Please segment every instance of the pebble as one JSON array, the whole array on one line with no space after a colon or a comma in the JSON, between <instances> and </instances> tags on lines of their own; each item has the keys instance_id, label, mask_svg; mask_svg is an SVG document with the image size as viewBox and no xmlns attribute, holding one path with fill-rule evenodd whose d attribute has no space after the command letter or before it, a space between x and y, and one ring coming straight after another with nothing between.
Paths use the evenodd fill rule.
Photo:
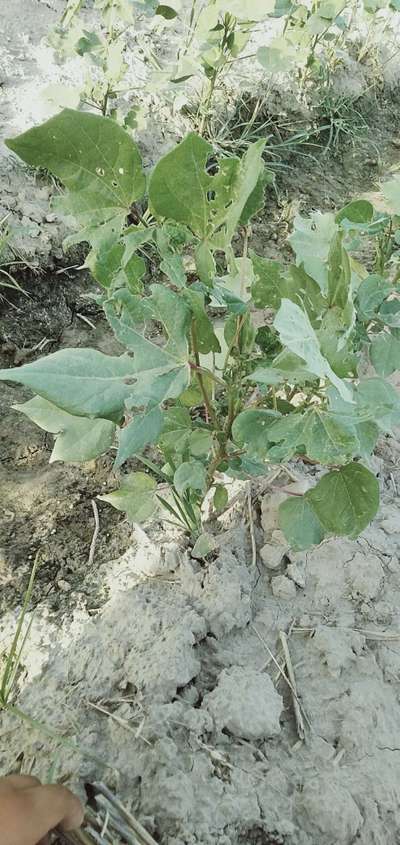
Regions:
<instances>
[{"instance_id":1,"label":"pebble","mask_svg":"<svg viewBox=\"0 0 400 845\"><path fill-rule=\"evenodd\" d=\"M287 599L287 600L292 599L296 596L296 587L293 581L288 578L285 575L277 576L271 579L271 586L273 594L276 598Z\"/></svg>"},{"instance_id":2,"label":"pebble","mask_svg":"<svg viewBox=\"0 0 400 845\"><path fill-rule=\"evenodd\" d=\"M63 579L59 579L57 582L57 587L64 592L68 592L72 589L70 583Z\"/></svg>"},{"instance_id":3,"label":"pebble","mask_svg":"<svg viewBox=\"0 0 400 845\"><path fill-rule=\"evenodd\" d=\"M281 566L282 560L286 552L286 548L283 546L267 543L261 548L260 553L263 562L268 569L275 570Z\"/></svg>"},{"instance_id":4,"label":"pebble","mask_svg":"<svg viewBox=\"0 0 400 845\"><path fill-rule=\"evenodd\" d=\"M304 569L295 563L296 564L289 564L287 568L287 576L292 579L293 582L300 588L304 589L306 581L305 578L305 574Z\"/></svg>"}]
</instances>

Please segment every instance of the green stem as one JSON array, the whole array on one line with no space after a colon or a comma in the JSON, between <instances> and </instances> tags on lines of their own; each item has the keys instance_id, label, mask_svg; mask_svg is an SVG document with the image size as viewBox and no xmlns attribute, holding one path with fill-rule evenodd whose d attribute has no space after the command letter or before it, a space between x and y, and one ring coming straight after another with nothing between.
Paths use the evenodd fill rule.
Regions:
<instances>
[{"instance_id":1,"label":"green stem","mask_svg":"<svg viewBox=\"0 0 400 845\"><path fill-rule=\"evenodd\" d=\"M215 71L210 81L207 95L204 102L201 107L203 113L202 116L199 128L199 134L202 135L204 134L205 127L211 102L213 95L216 83L217 75L217 71Z\"/></svg>"},{"instance_id":2,"label":"green stem","mask_svg":"<svg viewBox=\"0 0 400 845\"><path fill-rule=\"evenodd\" d=\"M198 349L198 345L196 329L194 321L192 321L191 333L192 345L192 349L196 364L196 368L195 370L204 403L209 419L216 428L218 427L218 421L208 393L204 381L200 363L200 359Z\"/></svg>"}]
</instances>

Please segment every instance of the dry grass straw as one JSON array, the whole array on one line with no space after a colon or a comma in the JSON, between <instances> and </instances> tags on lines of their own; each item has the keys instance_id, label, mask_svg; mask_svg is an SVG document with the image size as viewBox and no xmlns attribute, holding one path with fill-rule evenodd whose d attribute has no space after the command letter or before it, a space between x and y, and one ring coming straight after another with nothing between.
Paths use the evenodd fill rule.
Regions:
<instances>
[{"instance_id":1,"label":"dry grass straw","mask_svg":"<svg viewBox=\"0 0 400 845\"><path fill-rule=\"evenodd\" d=\"M87 806L84 829L68 833L57 832L55 844L66 845L157 845L156 841L140 823L120 802L102 782L93 784L96 809Z\"/></svg>"}]
</instances>

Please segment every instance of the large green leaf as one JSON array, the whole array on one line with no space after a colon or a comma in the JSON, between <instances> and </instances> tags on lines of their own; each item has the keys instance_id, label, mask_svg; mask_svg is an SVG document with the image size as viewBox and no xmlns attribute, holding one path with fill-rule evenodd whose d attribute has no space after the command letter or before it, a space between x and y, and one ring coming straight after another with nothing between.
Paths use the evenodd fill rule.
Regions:
<instances>
[{"instance_id":1,"label":"large green leaf","mask_svg":"<svg viewBox=\"0 0 400 845\"><path fill-rule=\"evenodd\" d=\"M372 221L374 213L374 209L372 205L369 201L360 199L362 200L355 200L345 205L336 215L336 223L340 224L344 221L351 223L366 225L366 226Z\"/></svg>"},{"instance_id":2,"label":"large green leaf","mask_svg":"<svg viewBox=\"0 0 400 845\"><path fill-rule=\"evenodd\" d=\"M251 257L252 261L255 278L251 290L253 302L256 308L269 308L278 309L281 303L282 298L286 295L286 290L287 286L283 268L280 262L262 257L252 253Z\"/></svg>"},{"instance_id":3,"label":"large green leaf","mask_svg":"<svg viewBox=\"0 0 400 845\"><path fill-rule=\"evenodd\" d=\"M400 328L400 301L397 299L392 299L384 302L379 309L378 314L379 319L386 325L395 328Z\"/></svg>"},{"instance_id":4,"label":"large green leaf","mask_svg":"<svg viewBox=\"0 0 400 845\"><path fill-rule=\"evenodd\" d=\"M232 437L235 443L242 447L246 448L248 455L252 458L262 459L267 457L269 445L268 434L269 427L273 424L280 415L276 411L265 409L247 409L240 413L236 418L232 427Z\"/></svg>"},{"instance_id":5,"label":"large green leaf","mask_svg":"<svg viewBox=\"0 0 400 845\"><path fill-rule=\"evenodd\" d=\"M6 380L23 384L60 408L78 416L86 416L118 421L123 414L125 402L132 392L131 386L134 375L134 362L127 354L119 357L108 356L94 349L62 349L48 356L16 368L0 370L0 380Z\"/></svg>"},{"instance_id":6,"label":"large green leaf","mask_svg":"<svg viewBox=\"0 0 400 845\"><path fill-rule=\"evenodd\" d=\"M376 313L379 307L384 301L392 289L392 286L388 280L376 274L371 274L362 281L358 289L357 296L359 306L363 319L372 319L376 317Z\"/></svg>"},{"instance_id":7,"label":"large green leaf","mask_svg":"<svg viewBox=\"0 0 400 845\"><path fill-rule=\"evenodd\" d=\"M144 336L133 328L125 313L118 318L113 302L109 301L103 306L108 320L118 340L134 353L134 358L132 362L130 395L126 403L127 407L132 408L160 404L168 398L176 398L188 387L190 380L190 370L188 362L188 345L186 339L179 333L180 315L177 313L177 333L175 337L171 335L170 339L164 347L158 345ZM169 321L172 316L168 313L164 318L172 332L172 326ZM166 293L172 293L166 289Z\"/></svg>"},{"instance_id":8,"label":"large green leaf","mask_svg":"<svg viewBox=\"0 0 400 845\"><path fill-rule=\"evenodd\" d=\"M328 473L318 482L316 486L306 493L305 497L316 515L326 533L354 538L358 536L375 516L379 505L379 483L373 474L361 464L355 463L349 463L338 471L334 470Z\"/></svg>"},{"instance_id":9,"label":"large green leaf","mask_svg":"<svg viewBox=\"0 0 400 845\"><path fill-rule=\"evenodd\" d=\"M391 375L395 371L400 369L400 340L396 339L392 334L386 332L381 334L371 343L370 352L371 361L378 375L384 377Z\"/></svg>"},{"instance_id":10,"label":"large green leaf","mask_svg":"<svg viewBox=\"0 0 400 845\"><path fill-rule=\"evenodd\" d=\"M321 352L318 340L307 314L297 305L288 299L283 299L274 321L274 325L280 336L281 343L306 362L308 370L321 378L327 378L336 387L343 399L352 401L348 388L342 380L338 378Z\"/></svg>"},{"instance_id":11,"label":"large green leaf","mask_svg":"<svg viewBox=\"0 0 400 845\"><path fill-rule=\"evenodd\" d=\"M154 169L150 179L149 188L149 198L152 211L157 217L174 220L189 226L195 234L204 239L208 232L211 209L208 194L212 191L213 179L206 171L207 161L213 152L211 145L195 133L190 133L185 139L159 161Z\"/></svg>"},{"instance_id":12,"label":"large green leaf","mask_svg":"<svg viewBox=\"0 0 400 845\"><path fill-rule=\"evenodd\" d=\"M329 410L339 423L349 431L352 431L359 441L359 446L358 453L361 458L368 459L373 452L379 435L379 429L375 422L365 410L358 407L356 403L350 403L342 400L335 388L331 388L327 391L327 395L329 402Z\"/></svg>"},{"instance_id":13,"label":"large green leaf","mask_svg":"<svg viewBox=\"0 0 400 845\"><path fill-rule=\"evenodd\" d=\"M144 194L145 181L138 149L130 135L114 120L90 113L66 109L40 126L31 129L19 136L6 142L9 148L30 165L47 169L65 185L68 193L57 200L56 207L64 214L75 218L79 232L74 236L67 239L67 245L84 240L97 247L104 241L111 243L117 240L132 204Z\"/></svg>"},{"instance_id":14,"label":"large green leaf","mask_svg":"<svg viewBox=\"0 0 400 845\"><path fill-rule=\"evenodd\" d=\"M125 461L133 455L138 453L147 445L154 443L158 440L160 434L163 426L163 415L158 406L146 410L143 414L137 414L124 428L120 429L118 440L119 440L119 446L115 463L115 467L120 467Z\"/></svg>"},{"instance_id":15,"label":"large green leaf","mask_svg":"<svg viewBox=\"0 0 400 845\"><path fill-rule=\"evenodd\" d=\"M337 225L333 214L315 212L308 218L297 216L294 221L294 230L289 240L296 255L296 263L299 265L303 264L304 268L309 275L318 282L322 292L326 294L328 287L328 258L332 240L337 232Z\"/></svg>"},{"instance_id":16,"label":"large green leaf","mask_svg":"<svg viewBox=\"0 0 400 845\"><path fill-rule=\"evenodd\" d=\"M145 473L141 472L134 472L123 477L119 489L110 493L97 497L101 500L109 503L118 510L124 512L129 520L136 523L144 522L152 517L157 508L157 503L155 495L156 483L154 479Z\"/></svg>"},{"instance_id":17,"label":"large green leaf","mask_svg":"<svg viewBox=\"0 0 400 845\"><path fill-rule=\"evenodd\" d=\"M361 381L357 389L356 394L357 404L360 416L365 420L372 420L383 430L389 432L395 427L400 426L400 398L399 394L393 386L388 382L381 378L371 378Z\"/></svg>"},{"instance_id":18,"label":"large green leaf","mask_svg":"<svg viewBox=\"0 0 400 845\"><path fill-rule=\"evenodd\" d=\"M41 428L57 436L50 458L50 463L55 461L72 462L84 462L92 460L107 451L113 442L116 426L112 421L104 419L91 419L70 414L41 397L37 396L22 404L17 404L12 407L23 413Z\"/></svg>"},{"instance_id":19,"label":"large green leaf","mask_svg":"<svg viewBox=\"0 0 400 845\"><path fill-rule=\"evenodd\" d=\"M202 240L211 239L222 227L223 233L221 240L222 249L229 243L235 232L246 203L256 187L263 168L262 156L264 140L251 145L242 160L234 158L220 160L218 172L212 176L207 170L207 162L213 154L213 147L202 138L194 133L190 133L185 139L159 161L150 177L149 190L150 207L157 218L171 219L186 225Z\"/></svg>"},{"instance_id":20,"label":"large green leaf","mask_svg":"<svg viewBox=\"0 0 400 845\"><path fill-rule=\"evenodd\" d=\"M279 444L275 449L270 450L270 459L288 460L297 452L303 450L308 457L323 464L343 464L359 453L359 441L355 430L341 422L339 415L315 406L309 409L303 414L293 413L274 423L268 430L268 438L272 443Z\"/></svg>"},{"instance_id":21,"label":"large green leaf","mask_svg":"<svg viewBox=\"0 0 400 845\"><path fill-rule=\"evenodd\" d=\"M303 550L320 543L324 538L324 531L317 517L307 499L303 496L297 497L298 496L289 498L280 504L278 513L279 525L284 534L287 541L294 550Z\"/></svg>"}]
</instances>

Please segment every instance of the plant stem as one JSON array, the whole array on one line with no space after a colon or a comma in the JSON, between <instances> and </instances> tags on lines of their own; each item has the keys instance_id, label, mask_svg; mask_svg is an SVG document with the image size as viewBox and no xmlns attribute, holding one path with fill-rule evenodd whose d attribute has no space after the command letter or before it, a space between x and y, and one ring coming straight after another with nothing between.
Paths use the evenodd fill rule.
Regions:
<instances>
[{"instance_id":1,"label":"plant stem","mask_svg":"<svg viewBox=\"0 0 400 845\"><path fill-rule=\"evenodd\" d=\"M215 88L216 83L219 71L215 70L210 80L209 85L208 92L202 107L203 112L199 128L199 134L202 135L204 134L205 126L209 111L210 106Z\"/></svg>"},{"instance_id":2,"label":"plant stem","mask_svg":"<svg viewBox=\"0 0 400 845\"><path fill-rule=\"evenodd\" d=\"M198 348L197 335L194 321L192 321L191 333L192 345L192 349L196 364L196 368L195 370L199 385L203 398L205 407L210 421L213 423L214 427L218 427L218 421L208 393L206 388L201 369Z\"/></svg>"}]
</instances>

